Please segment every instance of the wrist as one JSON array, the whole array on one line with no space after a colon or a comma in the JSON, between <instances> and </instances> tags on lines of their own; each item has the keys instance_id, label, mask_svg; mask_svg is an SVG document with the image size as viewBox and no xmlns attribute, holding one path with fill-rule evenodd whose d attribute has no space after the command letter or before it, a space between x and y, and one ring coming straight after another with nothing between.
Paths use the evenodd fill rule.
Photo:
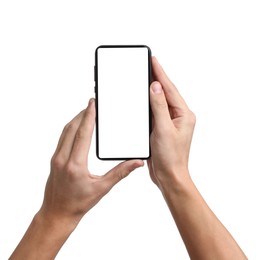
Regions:
<instances>
[{"instance_id":1,"label":"wrist","mask_svg":"<svg viewBox=\"0 0 260 260\"><path fill-rule=\"evenodd\" d=\"M67 217L63 217L50 214L46 213L43 209L40 209L36 214L34 217L33 221L34 221L36 225L40 226L45 230L50 232L54 234L53 235L57 234L64 235L72 233L77 226L80 220L81 219L76 219Z\"/></svg>"},{"instance_id":2,"label":"wrist","mask_svg":"<svg viewBox=\"0 0 260 260\"><path fill-rule=\"evenodd\" d=\"M165 190L170 190L182 188L185 183L190 180L190 177L188 167L184 165L180 165L180 166L169 169L161 169L156 171L156 175L159 183L160 189Z\"/></svg>"},{"instance_id":3,"label":"wrist","mask_svg":"<svg viewBox=\"0 0 260 260\"><path fill-rule=\"evenodd\" d=\"M157 176L159 181L159 187L163 194L166 193L166 194L171 193L178 193L182 192L187 188L185 187L189 186L192 181L190 177L189 171L187 166L182 165L182 166L172 168L168 173L164 172L162 174L158 174Z\"/></svg>"},{"instance_id":4,"label":"wrist","mask_svg":"<svg viewBox=\"0 0 260 260\"><path fill-rule=\"evenodd\" d=\"M65 218L58 218L45 214L41 211L37 212L33 219L32 224L35 228L37 230L39 247L41 252L49 251L50 256L55 256L76 227L78 223Z\"/></svg>"},{"instance_id":5,"label":"wrist","mask_svg":"<svg viewBox=\"0 0 260 260\"><path fill-rule=\"evenodd\" d=\"M15 250L9 259L29 259L54 259L57 254L62 246L75 228L76 224L72 222L65 219L59 219L44 215L41 209L34 217L31 223L24 236Z\"/></svg>"}]
</instances>

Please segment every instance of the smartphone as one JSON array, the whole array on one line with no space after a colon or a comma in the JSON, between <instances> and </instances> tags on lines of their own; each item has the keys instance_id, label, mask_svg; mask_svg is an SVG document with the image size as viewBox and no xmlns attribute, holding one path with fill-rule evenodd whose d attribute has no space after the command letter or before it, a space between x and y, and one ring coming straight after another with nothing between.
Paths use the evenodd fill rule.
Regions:
<instances>
[{"instance_id":1,"label":"smartphone","mask_svg":"<svg viewBox=\"0 0 260 260\"><path fill-rule=\"evenodd\" d=\"M149 139L151 131L151 119L150 96L149 88L151 81L151 51L149 47L145 45L102 45L96 48L95 55L95 68L94 66L95 82L96 112L96 153L98 158L102 160L118 160L141 159L148 159L150 156L150 144Z\"/></svg>"}]
</instances>

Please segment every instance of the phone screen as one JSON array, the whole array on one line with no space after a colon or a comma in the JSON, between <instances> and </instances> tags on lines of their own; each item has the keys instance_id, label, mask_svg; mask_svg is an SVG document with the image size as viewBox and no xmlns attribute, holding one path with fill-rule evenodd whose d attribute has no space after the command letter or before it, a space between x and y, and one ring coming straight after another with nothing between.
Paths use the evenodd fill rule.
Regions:
<instances>
[{"instance_id":1,"label":"phone screen","mask_svg":"<svg viewBox=\"0 0 260 260\"><path fill-rule=\"evenodd\" d=\"M96 131L97 157L104 160L125 159L132 159L136 158L145 159L149 158L150 154L150 150L149 139L151 127L151 117L149 97L149 87L151 79L151 72L150 65L151 55L149 47L145 46L107 46L99 46L96 50L95 57L96 107Z\"/></svg>"}]
</instances>

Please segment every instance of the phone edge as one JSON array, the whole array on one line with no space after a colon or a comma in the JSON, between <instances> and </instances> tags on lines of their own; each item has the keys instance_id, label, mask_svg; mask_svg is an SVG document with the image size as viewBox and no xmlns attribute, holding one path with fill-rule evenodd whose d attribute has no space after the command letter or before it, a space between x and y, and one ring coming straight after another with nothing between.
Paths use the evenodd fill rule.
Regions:
<instances>
[{"instance_id":1,"label":"phone edge","mask_svg":"<svg viewBox=\"0 0 260 260\"><path fill-rule=\"evenodd\" d=\"M94 74L95 88L94 86L95 92L95 98L96 120L96 155L99 160L106 161L121 161L137 159L144 160L148 160L151 156L151 152L150 137L152 130L152 114L150 102L150 86L152 82L152 61L151 63L152 53L151 48L147 45L138 44L134 45L99 45L95 50L95 57ZM148 79L149 83L148 90L148 98L149 124L149 153L147 157L134 157L114 158L101 158L99 155L99 141L98 136L99 132L98 117L98 49L100 49L101 48L147 48L148 52Z\"/></svg>"}]
</instances>

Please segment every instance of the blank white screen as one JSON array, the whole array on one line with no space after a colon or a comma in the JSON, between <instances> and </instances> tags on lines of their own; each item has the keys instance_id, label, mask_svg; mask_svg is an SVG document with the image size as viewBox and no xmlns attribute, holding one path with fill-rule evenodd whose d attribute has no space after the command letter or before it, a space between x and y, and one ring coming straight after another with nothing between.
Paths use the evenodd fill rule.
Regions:
<instances>
[{"instance_id":1,"label":"blank white screen","mask_svg":"<svg viewBox=\"0 0 260 260\"><path fill-rule=\"evenodd\" d=\"M97 50L98 100L98 120L99 158L145 158L149 156L149 81L148 50L146 47L130 48L100 48Z\"/></svg>"}]
</instances>

